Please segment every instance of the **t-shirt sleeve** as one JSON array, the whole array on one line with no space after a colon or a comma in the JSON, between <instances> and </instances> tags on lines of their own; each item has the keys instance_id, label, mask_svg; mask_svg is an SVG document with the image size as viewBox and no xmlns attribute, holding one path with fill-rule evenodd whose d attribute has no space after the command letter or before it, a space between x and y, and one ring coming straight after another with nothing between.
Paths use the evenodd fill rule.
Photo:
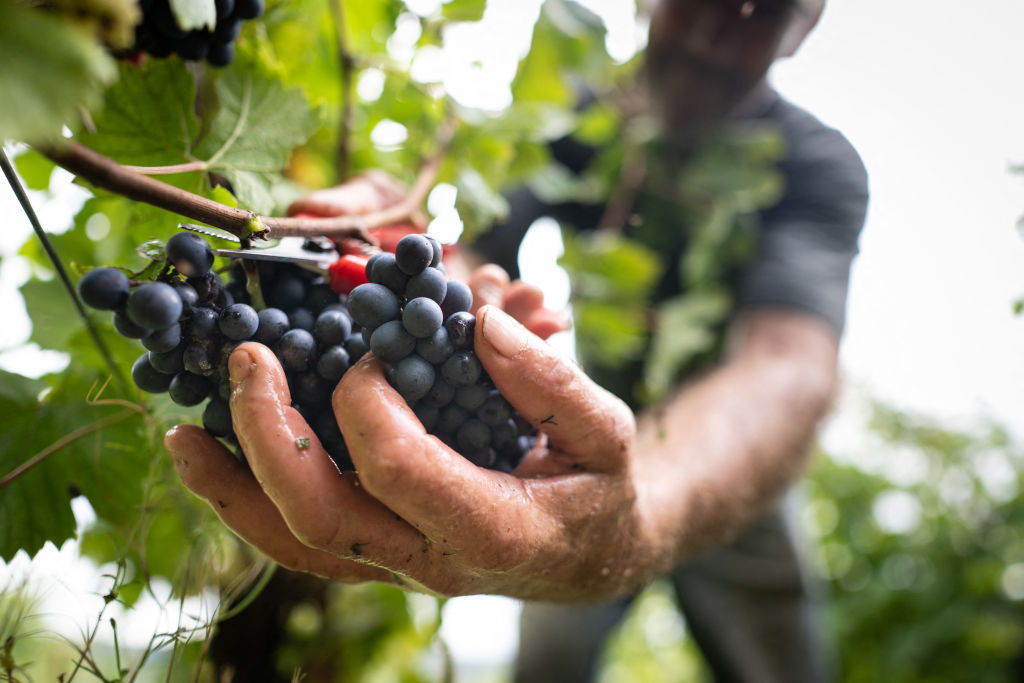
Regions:
<instances>
[{"instance_id":1,"label":"t-shirt sleeve","mask_svg":"<svg viewBox=\"0 0 1024 683\"><path fill-rule=\"evenodd\" d=\"M762 215L762 231L755 258L740 278L737 293L738 311L768 307L801 311L821 317L840 334L844 328L850 266L858 250L858 240L865 219L868 197L867 173L857 153L841 134L831 129L820 127L812 134L797 138L781 167L788 184L780 202Z\"/></svg>"}]
</instances>

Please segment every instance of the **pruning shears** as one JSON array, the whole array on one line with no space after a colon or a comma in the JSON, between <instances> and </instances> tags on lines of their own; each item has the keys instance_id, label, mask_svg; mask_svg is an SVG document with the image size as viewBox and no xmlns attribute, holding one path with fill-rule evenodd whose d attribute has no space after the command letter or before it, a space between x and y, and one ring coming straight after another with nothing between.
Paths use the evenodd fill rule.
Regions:
<instances>
[{"instance_id":1,"label":"pruning shears","mask_svg":"<svg viewBox=\"0 0 1024 683\"><path fill-rule=\"evenodd\" d=\"M381 244L379 248L353 238L332 239L323 238L284 237L248 249L234 248L213 248L216 256L293 264L326 275L332 289L339 294L346 294L359 285L368 282L365 271L366 265L371 256L381 251L394 251L396 243L405 235L420 231L416 227L409 225L397 225L370 229L370 233ZM180 223L178 228L238 244L240 240L228 232L187 223Z\"/></svg>"}]
</instances>

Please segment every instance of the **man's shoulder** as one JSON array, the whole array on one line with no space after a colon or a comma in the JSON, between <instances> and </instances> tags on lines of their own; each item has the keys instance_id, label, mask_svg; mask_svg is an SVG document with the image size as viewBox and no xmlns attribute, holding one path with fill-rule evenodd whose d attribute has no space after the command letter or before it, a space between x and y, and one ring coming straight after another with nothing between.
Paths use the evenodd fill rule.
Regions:
<instances>
[{"instance_id":1,"label":"man's shoulder","mask_svg":"<svg viewBox=\"0 0 1024 683\"><path fill-rule=\"evenodd\" d=\"M819 180L814 185L824 182L845 184L848 189L863 187L865 195L868 180L865 166L861 157L853 145L841 131L826 124L809 111L776 94L773 102L757 117L778 126L786 144L786 151L782 163L783 170L788 174L801 176L801 180Z\"/></svg>"}]
</instances>

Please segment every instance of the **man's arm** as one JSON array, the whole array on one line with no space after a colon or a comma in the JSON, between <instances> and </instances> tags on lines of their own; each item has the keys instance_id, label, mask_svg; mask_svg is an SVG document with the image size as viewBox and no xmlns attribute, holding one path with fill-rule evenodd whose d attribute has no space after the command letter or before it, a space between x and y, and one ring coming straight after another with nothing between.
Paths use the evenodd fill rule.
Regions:
<instances>
[{"instance_id":1,"label":"man's arm","mask_svg":"<svg viewBox=\"0 0 1024 683\"><path fill-rule=\"evenodd\" d=\"M729 358L723 364L697 380L680 388L667 402L643 413L639 418L636 452L638 495L651 510L669 556L663 559L665 569L700 551L726 541L765 510L802 471L817 424L830 408L837 382L837 333L817 316L781 310L763 309L746 312L733 328Z\"/></svg>"}]
</instances>

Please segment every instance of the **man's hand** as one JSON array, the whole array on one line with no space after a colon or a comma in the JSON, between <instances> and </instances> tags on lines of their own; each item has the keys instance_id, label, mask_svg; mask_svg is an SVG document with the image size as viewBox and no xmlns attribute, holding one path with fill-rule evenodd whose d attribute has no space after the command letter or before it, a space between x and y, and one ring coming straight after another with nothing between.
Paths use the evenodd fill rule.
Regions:
<instances>
[{"instance_id":1,"label":"man's hand","mask_svg":"<svg viewBox=\"0 0 1024 683\"><path fill-rule=\"evenodd\" d=\"M273 353L258 344L242 344L230 358L234 426L255 479L217 443L196 427L177 427L164 440L185 485L206 500L235 532L287 567L303 569L341 581L388 580L444 595L499 593L523 598L569 600L622 594L651 577L659 557L650 522L636 493L631 457L635 428L633 416L625 405L589 380L578 367L495 307L488 306L478 311L475 351L500 391L523 416L542 430L542 439L512 475L478 468L425 431L414 414L385 380L380 362L368 356L345 375L334 394L333 406L358 474L339 473L301 416L291 406L285 377Z\"/></svg>"}]
</instances>

